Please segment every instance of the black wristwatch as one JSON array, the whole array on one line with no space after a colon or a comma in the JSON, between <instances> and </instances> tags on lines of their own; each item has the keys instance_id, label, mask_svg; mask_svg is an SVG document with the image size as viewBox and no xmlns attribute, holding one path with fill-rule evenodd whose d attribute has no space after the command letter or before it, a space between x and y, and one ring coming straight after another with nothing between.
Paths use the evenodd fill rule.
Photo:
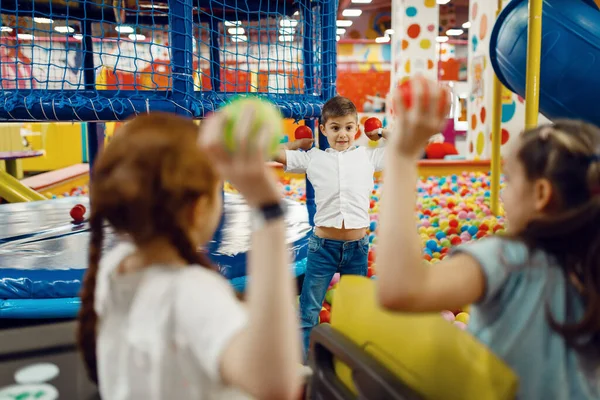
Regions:
<instances>
[{"instance_id":1,"label":"black wristwatch","mask_svg":"<svg viewBox=\"0 0 600 400\"><path fill-rule=\"evenodd\" d=\"M280 201L275 203L267 204L260 207L251 209L251 218L252 230L257 230L262 228L266 224L271 221L279 219L284 217L287 210L287 206L284 201Z\"/></svg>"},{"instance_id":2,"label":"black wristwatch","mask_svg":"<svg viewBox=\"0 0 600 400\"><path fill-rule=\"evenodd\" d=\"M378 128L377 135L378 133L379 138L383 138L383 133L382 135L383 129L384 128Z\"/></svg>"}]
</instances>

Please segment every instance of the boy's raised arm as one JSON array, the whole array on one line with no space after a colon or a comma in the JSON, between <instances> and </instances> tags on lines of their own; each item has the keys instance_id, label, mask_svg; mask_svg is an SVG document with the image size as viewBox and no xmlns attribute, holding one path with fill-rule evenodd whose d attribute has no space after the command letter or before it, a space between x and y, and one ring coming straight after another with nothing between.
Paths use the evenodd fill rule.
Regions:
<instances>
[{"instance_id":1,"label":"boy's raised arm","mask_svg":"<svg viewBox=\"0 0 600 400\"><path fill-rule=\"evenodd\" d=\"M314 140L312 139L300 139L292 142L286 143L281 145L278 153L274 159L274 161L278 162L284 165L287 165L287 158L286 151L293 151L301 149L304 150L310 150L313 144Z\"/></svg>"}]
</instances>

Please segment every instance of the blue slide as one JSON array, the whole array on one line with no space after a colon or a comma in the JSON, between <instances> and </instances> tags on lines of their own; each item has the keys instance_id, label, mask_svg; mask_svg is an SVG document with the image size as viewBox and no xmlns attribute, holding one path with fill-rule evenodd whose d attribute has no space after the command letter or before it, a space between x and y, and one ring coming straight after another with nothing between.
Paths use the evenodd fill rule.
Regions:
<instances>
[{"instance_id":1,"label":"blue slide","mask_svg":"<svg viewBox=\"0 0 600 400\"><path fill-rule=\"evenodd\" d=\"M540 112L550 119L566 118L581 119L600 126L600 109L599 105L600 81L600 10L593 0L544 0L542 27L542 49L540 87ZM528 21L528 0L512 0L498 17L491 35L490 52L491 63L501 82L511 91L525 97L527 53Z\"/></svg>"}]
</instances>

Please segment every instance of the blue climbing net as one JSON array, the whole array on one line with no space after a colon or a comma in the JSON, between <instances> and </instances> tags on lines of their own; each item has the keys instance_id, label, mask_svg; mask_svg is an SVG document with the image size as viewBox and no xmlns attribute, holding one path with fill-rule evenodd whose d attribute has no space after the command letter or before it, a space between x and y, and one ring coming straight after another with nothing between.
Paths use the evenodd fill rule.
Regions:
<instances>
[{"instance_id":1,"label":"blue climbing net","mask_svg":"<svg viewBox=\"0 0 600 400\"><path fill-rule=\"evenodd\" d=\"M251 93L265 96L279 106L284 116L295 120L319 117L322 103L335 94L336 22L337 0L174 0L1 0L0 5L0 121L118 121L135 114L160 110L180 113L200 118L223 105L234 96Z\"/></svg>"}]
</instances>

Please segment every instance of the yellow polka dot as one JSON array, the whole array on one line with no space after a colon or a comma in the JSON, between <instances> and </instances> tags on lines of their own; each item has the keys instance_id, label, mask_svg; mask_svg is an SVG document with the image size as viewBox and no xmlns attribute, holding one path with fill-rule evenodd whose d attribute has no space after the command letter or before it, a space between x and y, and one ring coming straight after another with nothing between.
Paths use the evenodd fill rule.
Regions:
<instances>
[{"instance_id":1,"label":"yellow polka dot","mask_svg":"<svg viewBox=\"0 0 600 400\"><path fill-rule=\"evenodd\" d=\"M424 3L425 7L430 8L432 8L436 6L436 0L425 0Z\"/></svg>"},{"instance_id":2,"label":"yellow polka dot","mask_svg":"<svg viewBox=\"0 0 600 400\"><path fill-rule=\"evenodd\" d=\"M410 60L407 60L405 64L405 71L408 75L410 73L411 69L411 65Z\"/></svg>"},{"instance_id":3,"label":"yellow polka dot","mask_svg":"<svg viewBox=\"0 0 600 400\"><path fill-rule=\"evenodd\" d=\"M483 152L485 143L485 138L483 132L479 132L477 138L476 148L477 154L481 156Z\"/></svg>"},{"instance_id":4,"label":"yellow polka dot","mask_svg":"<svg viewBox=\"0 0 600 400\"><path fill-rule=\"evenodd\" d=\"M420 47L423 49L429 49L431 46L431 41L428 39L422 39L420 43Z\"/></svg>"}]
</instances>

